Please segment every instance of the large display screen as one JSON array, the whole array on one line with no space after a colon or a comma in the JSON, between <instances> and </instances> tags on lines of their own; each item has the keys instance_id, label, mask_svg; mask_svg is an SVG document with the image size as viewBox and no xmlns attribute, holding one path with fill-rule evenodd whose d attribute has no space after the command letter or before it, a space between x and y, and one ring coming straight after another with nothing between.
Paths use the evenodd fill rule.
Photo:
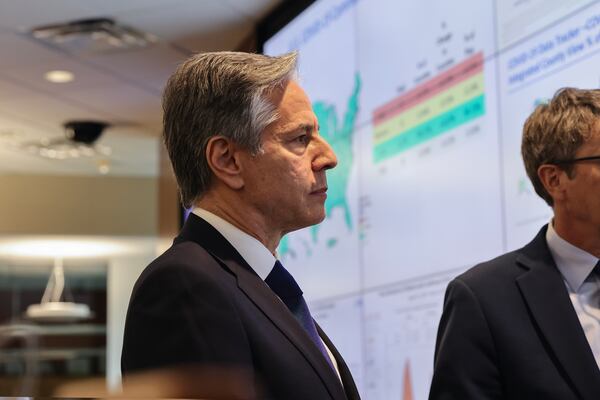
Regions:
<instances>
[{"instance_id":1,"label":"large display screen","mask_svg":"<svg viewBox=\"0 0 600 400\"><path fill-rule=\"evenodd\" d=\"M525 173L520 154L522 124L538 103L546 101L561 87L597 88L600 83L600 1L578 0L433 0L411 1L379 0L321 0L312 4L264 43L264 52L273 56L298 49L300 82L311 98L321 131L338 155L338 167L328 172L327 218L320 225L286 235L278 249L281 260L302 285L313 313L348 362L364 400L426 400L432 375L435 339L446 285L450 279L476 264L526 244L551 217L551 210L535 193Z\"/></svg>"}]
</instances>

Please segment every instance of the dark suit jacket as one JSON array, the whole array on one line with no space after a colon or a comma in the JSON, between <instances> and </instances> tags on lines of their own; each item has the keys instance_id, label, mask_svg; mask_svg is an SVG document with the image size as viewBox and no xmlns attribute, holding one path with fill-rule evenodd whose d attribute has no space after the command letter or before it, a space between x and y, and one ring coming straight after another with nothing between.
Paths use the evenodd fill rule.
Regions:
<instances>
[{"instance_id":1,"label":"dark suit jacket","mask_svg":"<svg viewBox=\"0 0 600 400\"><path fill-rule=\"evenodd\" d=\"M348 367L331 342L319 328L321 336L336 358L343 384L308 335L287 308L230 244L209 224L192 213L172 247L150 264L141 275L134 288L127 314L121 364L123 373L185 364L199 366L240 367L248 370L259 384L248 393L248 397L300 400L335 399L359 399L359 395Z\"/></svg>"},{"instance_id":2,"label":"dark suit jacket","mask_svg":"<svg viewBox=\"0 0 600 400\"><path fill-rule=\"evenodd\" d=\"M600 399L600 372L568 295L563 279L554 262L545 239L547 227L543 227L531 243L520 249L479 265L459 276L448 285L443 313L439 328L436 348L434 374L429 399L434 400L506 399L541 400Z\"/></svg>"}]
</instances>

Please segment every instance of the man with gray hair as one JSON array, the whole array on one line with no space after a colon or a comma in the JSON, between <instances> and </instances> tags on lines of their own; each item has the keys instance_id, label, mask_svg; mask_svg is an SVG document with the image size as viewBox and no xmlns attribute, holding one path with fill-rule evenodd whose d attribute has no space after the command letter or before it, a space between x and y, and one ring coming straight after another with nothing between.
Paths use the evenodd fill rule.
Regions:
<instances>
[{"instance_id":1,"label":"man with gray hair","mask_svg":"<svg viewBox=\"0 0 600 400\"><path fill-rule=\"evenodd\" d=\"M336 156L319 132L317 120L308 97L295 80L296 54L292 53L278 57L234 52L196 54L180 66L167 83L163 97L164 119L164 139L178 183L183 204L193 210L173 245L145 269L134 287L127 315L122 356L123 374L150 369L180 366L244 369L253 381L244 397L283 399L358 399L359 395L347 365L328 338L314 321L298 285L276 258L276 247L286 233L321 222L325 216L324 202L327 196L326 170L336 167Z\"/></svg>"},{"instance_id":2,"label":"man with gray hair","mask_svg":"<svg viewBox=\"0 0 600 400\"><path fill-rule=\"evenodd\" d=\"M535 190L553 209L554 217L529 244L522 248L476 266L452 281L448 287L438 334L430 400L542 399L549 400L600 400L600 95L600 90L582 90L566 88L557 92L548 104L539 105L525 123L522 141L522 154L526 170Z\"/></svg>"}]
</instances>

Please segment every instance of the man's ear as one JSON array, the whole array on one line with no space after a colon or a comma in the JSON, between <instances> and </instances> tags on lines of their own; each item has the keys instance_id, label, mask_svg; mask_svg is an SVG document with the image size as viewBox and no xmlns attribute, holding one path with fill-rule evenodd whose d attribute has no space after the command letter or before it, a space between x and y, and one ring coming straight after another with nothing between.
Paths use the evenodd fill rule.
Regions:
<instances>
[{"instance_id":1,"label":"man's ear","mask_svg":"<svg viewBox=\"0 0 600 400\"><path fill-rule=\"evenodd\" d=\"M239 156L239 147L229 139L223 136L213 136L208 140L205 153L208 164L216 178L232 189L235 190L241 189L244 185L244 181L241 172L241 168Z\"/></svg>"},{"instance_id":2,"label":"man's ear","mask_svg":"<svg viewBox=\"0 0 600 400\"><path fill-rule=\"evenodd\" d=\"M537 173L540 180L547 192L548 192L555 202L565 198L566 190L566 185L568 178L567 174L563 169L556 165L552 164L543 164L538 168Z\"/></svg>"}]
</instances>

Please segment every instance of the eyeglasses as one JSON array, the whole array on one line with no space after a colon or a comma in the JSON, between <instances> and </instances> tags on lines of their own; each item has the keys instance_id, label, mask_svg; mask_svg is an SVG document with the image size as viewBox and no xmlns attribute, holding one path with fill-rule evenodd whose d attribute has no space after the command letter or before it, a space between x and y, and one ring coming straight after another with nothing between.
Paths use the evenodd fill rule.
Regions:
<instances>
[{"instance_id":1,"label":"eyeglasses","mask_svg":"<svg viewBox=\"0 0 600 400\"><path fill-rule=\"evenodd\" d=\"M567 160L560 160L552 162L552 164L558 164L556 165L565 164L569 164L578 162L589 161L596 161L600 160L600 155L596 156L591 156L578 158Z\"/></svg>"}]
</instances>

